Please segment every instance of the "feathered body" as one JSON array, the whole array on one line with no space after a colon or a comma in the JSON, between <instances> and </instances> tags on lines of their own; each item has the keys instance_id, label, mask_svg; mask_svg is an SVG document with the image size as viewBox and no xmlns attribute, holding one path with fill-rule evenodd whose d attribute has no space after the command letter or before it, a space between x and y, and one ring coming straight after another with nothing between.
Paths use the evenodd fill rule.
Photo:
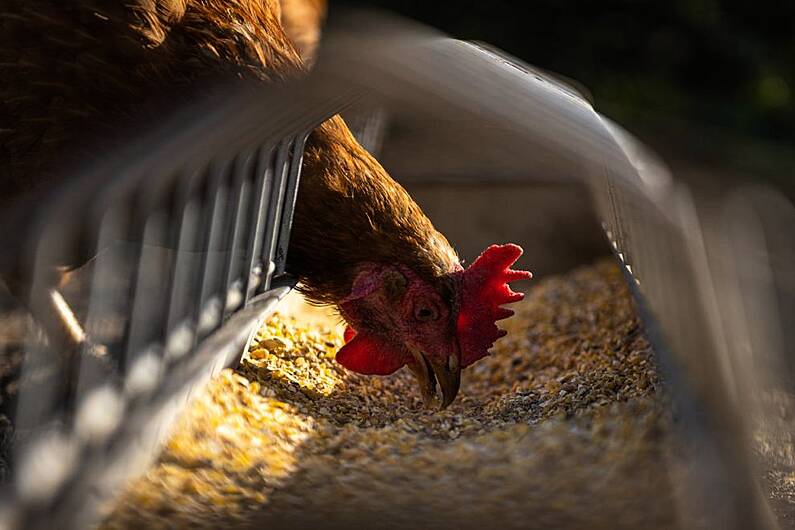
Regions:
<instances>
[{"instance_id":1,"label":"feathered body","mask_svg":"<svg viewBox=\"0 0 795 530\"><path fill-rule=\"evenodd\" d=\"M326 5L321 0L27 0L0 0L0 184L4 203L52 181L58 169L106 152L135 124L151 122L189 94L198 95L220 77L272 81L303 74L312 57ZM514 247L496 247L468 277L453 249L406 192L356 141L339 116L319 126L308 139L288 258L288 269L299 277L301 290L314 302L336 305L358 334L337 356L341 363L362 373L388 373L408 364L420 380L426 398L435 390L435 372L443 389L445 406L456 395L461 367L482 357L498 335L492 321L507 316L497 305L516 299L501 290L507 281L528 276L504 274L518 255ZM480 306L489 308L491 321L473 327L468 323L484 321L464 312L481 312ZM500 280L486 287L491 277Z\"/></svg>"}]
</instances>

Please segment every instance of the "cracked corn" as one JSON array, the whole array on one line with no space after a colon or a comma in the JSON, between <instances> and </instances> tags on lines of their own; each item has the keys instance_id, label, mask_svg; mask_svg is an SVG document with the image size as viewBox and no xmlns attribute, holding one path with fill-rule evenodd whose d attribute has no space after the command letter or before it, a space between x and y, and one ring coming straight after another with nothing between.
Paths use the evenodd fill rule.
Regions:
<instances>
[{"instance_id":1,"label":"cracked corn","mask_svg":"<svg viewBox=\"0 0 795 530\"><path fill-rule=\"evenodd\" d=\"M342 341L336 333L276 315L263 327L237 371L224 371L191 406L173 432L156 466L122 495L105 528L177 528L181 527L270 528L422 527L463 528L672 528L674 510L664 455L669 422L657 394L658 374L619 270L610 260L539 282L504 325L511 333L497 344L493 355L465 370L459 399L442 413L423 410L415 383L406 369L386 379L349 374L332 360Z\"/></svg>"}]
</instances>

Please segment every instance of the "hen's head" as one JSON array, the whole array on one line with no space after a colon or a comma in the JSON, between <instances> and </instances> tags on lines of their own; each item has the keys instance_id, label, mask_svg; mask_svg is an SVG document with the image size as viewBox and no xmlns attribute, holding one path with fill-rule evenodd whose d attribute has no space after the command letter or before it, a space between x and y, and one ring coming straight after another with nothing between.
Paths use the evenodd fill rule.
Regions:
<instances>
[{"instance_id":1,"label":"hen's head","mask_svg":"<svg viewBox=\"0 0 795 530\"><path fill-rule=\"evenodd\" d=\"M489 247L466 269L460 268L428 282L406 266L369 263L361 267L353 283L350 295L339 303L340 310L349 325L346 335L346 343L337 354L336 360L351 371L371 375L388 375L407 364L418 380L425 403L431 405L436 395L437 380L442 392L441 406L445 407L453 401L459 389L461 370L485 356L495 341L507 333L497 327L496 321L509 317L514 312L500 306L523 299L523 294L511 291L508 282L532 277L529 272L509 269L523 252L519 246L509 244Z\"/></svg>"}]
</instances>

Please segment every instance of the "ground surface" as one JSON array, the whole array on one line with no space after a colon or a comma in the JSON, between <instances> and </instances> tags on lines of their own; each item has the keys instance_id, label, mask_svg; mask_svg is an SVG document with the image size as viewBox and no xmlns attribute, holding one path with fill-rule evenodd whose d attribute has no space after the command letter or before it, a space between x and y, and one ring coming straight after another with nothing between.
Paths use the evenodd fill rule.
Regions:
<instances>
[{"instance_id":1,"label":"ground surface","mask_svg":"<svg viewBox=\"0 0 795 530\"><path fill-rule=\"evenodd\" d=\"M276 317L263 328L238 371L224 371L195 402L175 430L156 467L129 488L104 527L109 528L223 527L228 528L323 528L357 526L387 528L443 527L470 528L672 528L675 514L664 453L669 423L657 396L658 379L651 355L620 273L611 261L539 282L506 325L511 333L496 346L493 355L467 370L459 399L443 413L423 410L410 374L402 372L384 379L349 374L332 360L341 340L338 333L314 322L309 329L286 317Z\"/></svg>"}]
</instances>

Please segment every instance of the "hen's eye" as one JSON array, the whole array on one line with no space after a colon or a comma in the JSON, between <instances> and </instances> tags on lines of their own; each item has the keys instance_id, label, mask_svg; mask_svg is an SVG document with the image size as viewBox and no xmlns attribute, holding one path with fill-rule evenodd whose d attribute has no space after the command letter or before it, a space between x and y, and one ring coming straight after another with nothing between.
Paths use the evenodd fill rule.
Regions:
<instances>
[{"instance_id":1,"label":"hen's eye","mask_svg":"<svg viewBox=\"0 0 795 530\"><path fill-rule=\"evenodd\" d=\"M438 317L438 311L436 307L432 305L426 305L422 304L415 307L414 314L416 320L423 322L436 320Z\"/></svg>"}]
</instances>

